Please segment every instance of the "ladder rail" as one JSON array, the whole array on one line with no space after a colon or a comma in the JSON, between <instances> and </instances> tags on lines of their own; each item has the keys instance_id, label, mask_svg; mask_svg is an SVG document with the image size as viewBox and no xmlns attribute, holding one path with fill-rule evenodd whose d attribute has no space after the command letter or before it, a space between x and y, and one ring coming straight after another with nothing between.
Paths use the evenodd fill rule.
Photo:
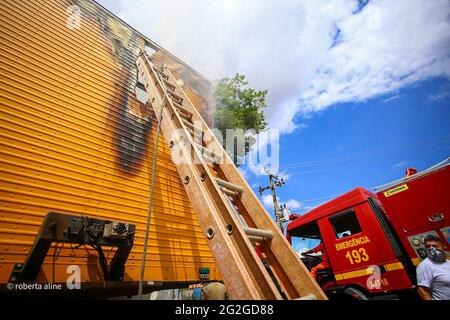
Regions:
<instances>
[{"instance_id":1,"label":"ladder rail","mask_svg":"<svg viewBox=\"0 0 450 320\"><path fill-rule=\"evenodd\" d=\"M197 213L202 228L207 237L212 227L215 233L208 243L216 258L220 260L216 252L225 250L236 261L215 261L218 265L231 296L238 299L281 299L282 297L253 247L251 239L245 233L238 218L231 208L227 196L210 170L193 138L187 130L186 121L177 111L177 104L169 97L163 110L162 128L166 139L171 135L171 146L177 145L183 153L184 158L191 160L184 164L176 165L181 177L189 177L198 190L191 187L186 187L187 192L193 202L203 199L195 205L202 207L206 207L211 214ZM176 96L181 97L183 101L187 101L188 108L184 107L188 112L192 112L191 120L200 128L202 135L206 132L210 139L207 148L215 147L211 153L221 155L222 162L217 164L228 181L224 182L243 188L239 195L241 205L247 213L245 218L249 226L268 231L272 234L272 239L258 240L263 247L269 249L265 254L269 262L279 284L288 298L295 298L313 293L320 299L327 299L322 291L312 278L308 271L256 197L253 191L245 180L235 167L231 159L224 150L171 72L167 69L168 77L175 86ZM161 95L165 88L165 83L156 75L162 72L156 72L146 55L141 53L137 63L139 71L145 74L146 90L150 84L152 90ZM152 105L157 116L163 106ZM163 104L164 98L157 95L159 104ZM188 136L179 138L180 129ZM235 283L246 283L240 289ZM239 272L240 281L235 281L237 276ZM251 218L247 212L252 212ZM245 271L240 268L251 271Z\"/></svg>"},{"instance_id":2,"label":"ladder rail","mask_svg":"<svg viewBox=\"0 0 450 320\"><path fill-rule=\"evenodd\" d=\"M273 233L273 237L269 244L271 249L268 254L268 258L277 270L276 274L282 277L282 283L294 283L293 287L285 287L291 297L296 297L296 293L305 296L312 293L316 295L318 299L327 299L325 294L313 278L309 271L300 259L295 251L281 232L277 224L272 220L252 189L239 171L234 169L234 163L225 151L200 114L194 107L191 111L193 114L192 119L200 122L210 138L210 143L207 148L213 147L214 153L221 155L222 161L218 165L227 178L228 182L243 188L243 191L240 197L243 207L252 212L250 219L256 229L269 230ZM168 70L169 78L173 80L183 99L189 102L189 106L193 106L192 102L182 89L171 72L171 70ZM267 241L261 246L268 246ZM304 280L309 278L309 282Z\"/></svg>"},{"instance_id":3,"label":"ladder rail","mask_svg":"<svg viewBox=\"0 0 450 320\"><path fill-rule=\"evenodd\" d=\"M192 191L192 188L185 188L192 202L199 201L196 206L207 207L206 211L228 213L225 222L220 214L206 215L199 214L200 225L207 236L213 229L214 235L210 240L210 246L213 251L221 252L227 248L233 259L232 263L228 258L217 263L228 288L234 295L235 299L261 299L265 298L280 299L281 297L265 272L263 264L259 260L249 241L241 229L234 227L240 223L226 204L226 200L218 185L214 183L215 178L209 171L198 150L193 147L194 142L191 136L187 134L190 144L186 145L182 142L187 137L180 137L179 129L183 128L181 119L178 114L174 112L174 107L169 98L169 103L163 110L163 116L161 126L162 130L166 137L168 132L172 133L173 145L178 144L180 152L187 153L186 158L190 158L193 151L197 159L195 164L189 162L176 166L181 177L189 177L189 184L195 184L197 191ZM241 277L240 286L236 286L231 279L236 279L239 273ZM233 230L232 236L225 227L230 225ZM199 181L200 177L199 170L203 175L205 181ZM214 202L208 197L212 190ZM247 288L241 287L243 283L247 283ZM240 253L235 248L245 249ZM214 257L220 259L221 254ZM245 271L251 269L251 274ZM234 242L232 245L228 238ZM258 264L252 264L255 260ZM255 281L249 281L252 277ZM163 109L160 106L157 110Z\"/></svg>"},{"instance_id":4,"label":"ladder rail","mask_svg":"<svg viewBox=\"0 0 450 320\"><path fill-rule=\"evenodd\" d=\"M269 220L262 215L267 214L266 210L258 199L253 191L247 182L237 170L233 171L225 165L220 167L228 180L242 187L244 190L240 199L242 206L252 213L251 219L255 226L255 228L272 231L273 237L269 244L267 242L262 244L263 248L268 245L272 249L267 251L268 259L274 266L277 270L276 274L283 277L282 283L294 283L295 290L286 288L294 296L296 291L303 297L311 293L315 294L318 299L327 299L321 288L312 277L309 271L300 259L297 254L282 233L278 225L269 216ZM304 280L309 278L309 282Z\"/></svg>"}]
</instances>

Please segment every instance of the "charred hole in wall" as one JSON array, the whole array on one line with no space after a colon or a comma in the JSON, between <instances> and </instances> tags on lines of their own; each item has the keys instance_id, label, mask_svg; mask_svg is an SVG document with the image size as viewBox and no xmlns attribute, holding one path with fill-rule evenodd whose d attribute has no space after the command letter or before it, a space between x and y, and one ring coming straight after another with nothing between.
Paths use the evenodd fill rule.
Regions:
<instances>
[{"instance_id":1,"label":"charred hole in wall","mask_svg":"<svg viewBox=\"0 0 450 320\"><path fill-rule=\"evenodd\" d=\"M153 54L155 54L157 50L152 44L147 41L145 43L145 51L150 60L152 60L153 56Z\"/></svg>"},{"instance_id":2,"label":"charred hole in wall","mask_svg":"<svg viewBox=\"0 0 450 320\"><path fill-rule=\"evenodd\" d=\"M148 119L148 118L153 111L152 106L153 101L154 102L155 98L150 96L147 92L145 85L142 79L138 73L136 84L134 90L136 98L140 103L139 109L138 112L138 116L143 119Z\"/></svg>"},{"instance_id":3,"label":"charred hole in wall","mask_svg":"<svg viewBox=\"0 0 450 320\"><path fill-rule=\"evenodd\" d=\"M143 104L146 104L148 100L148 95L143 84L139 82L137 82L135 88L135 92L137 100Z\"/></svg>"}]
</instances>

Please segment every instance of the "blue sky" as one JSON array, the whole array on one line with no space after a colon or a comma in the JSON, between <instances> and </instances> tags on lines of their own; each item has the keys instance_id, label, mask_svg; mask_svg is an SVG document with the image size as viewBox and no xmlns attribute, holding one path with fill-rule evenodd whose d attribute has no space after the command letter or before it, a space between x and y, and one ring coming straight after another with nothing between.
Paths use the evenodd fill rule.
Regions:
<instances>
[{"instance_id":1,"label":"blue sky","mask_svg":"<svg viewBox=\"0 0 450 320\"><path fill-rule=\"evenodd\" d=\"M390 96L383 96L360 103L352 103L338 104L307 119L297 119L306 126L292 133L280 137L280 172L284 172L289 177L285 186L279 189L278 194L282 201L294 199L300 203L293 205L293 209L303 213L310 208L359 186L369 189L402 177L407 167L414 167L423 170L450 156L450 95L442 94L450 89L450 82L444 78L436 78L401 90ZM267 177L248 173L250 183L254 186L267 184Z\"/></svg>"},{"instance_id":2,"label":"blue sky","mask_svg":"<svg viewBox=\"0 0 450 320\"><path fill-rule=\"evenodd\" d=\"M402 177L407 166L422 170L448 157L450 153L450 7L448 0L329 0L325 1L311 0L186 0L180 1L150 0L99 0L99 2L137 29L212 80L240 73L246 75L252 88L268 90L266 117L270 128L280 132L280 166L273 169L287 178L287 184L278 191L281 202L286 202L293 211L304 212L333 197L359 186L370 188ZM267 177L261 174L264 163L244 167L240 168L254 189L267 184ZM260 198L269 210L272 204L268 195Z\"/></svg>"}]
</instances>

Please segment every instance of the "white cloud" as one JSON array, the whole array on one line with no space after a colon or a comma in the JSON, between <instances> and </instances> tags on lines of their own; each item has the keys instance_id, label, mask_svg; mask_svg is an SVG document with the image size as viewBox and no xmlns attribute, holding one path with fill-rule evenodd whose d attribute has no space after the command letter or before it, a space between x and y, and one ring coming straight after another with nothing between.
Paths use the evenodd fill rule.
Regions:
<instances>
[{"instance_id":1,"label":"white cloud","mask_svg":"<svg viewBox=\"0 0 450 320\"><path fill-rule=\"evenodd\" d=\"M380 29L372 29L365 27L365 21L370 18L370 11L364 10L357 15L347 14L341 21L337 21L337 26L341 29L342 41L339 45L328 50L326 59L321 63L319 71L314 76L311 88L302 94L301 107L302 112L319 111L333 104L352 101L363 101L370 98L395 91L405 86L411 85L427 78L444 75L450 78L450 64L449 51L450 39L449 6L448 1L394 1L381 0L371 2L380 9Z\"/></svg>"},{"instance_id":2,"label":"white cloud","mask_svg":"<svg viewBox=\"0 0 450 320\"><path fill-rule=\"evenodd\" d=\"M357 0L333 0L327 1L299 0L185 0L173 1L157 0L113 1L99 0L107 7L118 12L120 17L211 79L215 79L239 72L246 75L252 87L269 90L267 116L270 126L280 129L281 133L290 133L298 128L298 115L307 116L335 104L353 101L363 101L378 96L393 93L403 87L412 85L429 78L439 76L450 77L450 29L448 0L405 0L401 1L373 0L361 12L354 14L357 4Z\"/></svg>"},{"instance_id":3,"label":"white cloud","mask_svg":"<svg viewBox=\"0 0 450 320\"><path fill-rule=\"evenodd\" d=\"M394 165L395 168L399 168L404 167L407 163L407 161L402 161L400 162L399 162L395 164Z\"/></svg>"},{"instance_id":4,"label":"white cloud","mask_svg":"<svg viewBox=\"0 0 450 320\"><path fill-rule=\"evenodd\" d=\"M437 94L431 95L430 94L430 99L433 100L440 100L445 99L450 96L450 92L442 92Z\"/></svg>"},{"instance_id":5,"label":"white cloud","mask_svg":"<svg viewBox=\"0 0 450 320\"><path fill-rule=\"evenodd\" d=\"M303 209L306 213L314 209L320 205L319 203L318 205L310 206L304 206Z\"/></svg>"},{"instance_id":6,"label":"white cloud","mask_svg":"<svg viewBox=\"0 0 450 320\"><path fill-rule=\"evenodd\" d=\"M286 201L281 200L278 196L277 198L279 205L286 204L287 208L290 210L297 210L303 208L303 204L300 202L294 199L290 199ZM271 194L263 194L261 198L263 205L268 209L272 209L273 211L273 198Z\"/></svg>"},{"instance_id":7,"label":"white cloud","mask_svg":"<svg viewBox=\"0 0 450 320\"><path fill-rule=\"evenodd\" d=\"M264 168L267 164L266 163L258 162L257 163L253 162L248 162L247 164L249 169L254 175L259 176L267 176L267 174ZM280 170L278 165L274 165L270 166L269 164L268 168L273 174L278 176L280 179L284 179L286 182L290 177L291 175L286 171L284 170Z\"/></svg>"},{"instance_id":8,"label":"white cloud","mask_svg":"<svg viewBox=\"0 0 450 320\"><path fill-rule=\"evenodd\" d=\"M266 208L273 208L273 199L272 195L268 194L264 195L262 195L262 202Z\"/></svg>"},{"instance_id":9,"label":"white cloud","mask_svg":"<svg viewBox=\"0 0 450 320\"><path fill-rule=\"evenodd\" d=\"M288 209L291 210L296 210L302 208L303 206L300 202L294 199L290 199L286 201L285 202L285 203Z\"/></svg>"},{"instance_id":10,"label":"white cloud","mask_svg":"<svg viewBox=\"0 0 450 320\"><path fill-rule=\"evenodd\" d=\"M244 164L246 164L250 171L257 175L266 175L264 168L265 167L269 168L276 176L280 174L280 178L288 178L287 173L285 176L279 172L279 159L280 153L279 142L280 134L278 129L271 129L252 136L256 139L256 143L252 146L252 150L248 153L244 159Z\"/></svg>"},{"instance_id":11,"label":"white cloud","mask_svg":"<svg viewBox=\"0 0 450 320\"><path fill-rule=\"evenodd\" d=\"M399 95L396 95L392 96L383 100L383 102L387 103L388 102L394 101L399 99L402 97Z\"/></svg>"}]
</instances>

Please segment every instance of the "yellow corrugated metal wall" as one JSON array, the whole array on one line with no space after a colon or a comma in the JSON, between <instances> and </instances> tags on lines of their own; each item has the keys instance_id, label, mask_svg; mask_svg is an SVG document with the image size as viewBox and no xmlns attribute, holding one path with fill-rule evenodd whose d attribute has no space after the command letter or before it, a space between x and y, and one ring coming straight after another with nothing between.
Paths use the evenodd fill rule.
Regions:
<instances>
[{"instance_id":1,"label":"yellow corrugated metal wall","mask_svg":"<svg viewBox=\"0 0 450 320\"><path fill-rule=\"evenodd\" d=\"M156 130L156 118L144 119L140 111L143 107L134 94L136 79L134 61L144 40L138 33L121 22L95 3L89 1L39 0L24 1L2 0L0 4L0 267L0 283L7 282L14 264L24 262L46 213L52 211L82 214L88 216L129 222L138 225L134 247L126 266L125 281L137 281L139 277L149 194L149 175ZM162 138L158 145L159 155L157 167L154 202L145 275L146 280L184 281L198 279L198 267L210 267L212 279L220 277L170 155L166 142ZM67 265L80 265L82 281L101 281L101 274L94 250L85 248L73 249L66 246L57 256L55 246L50 250L39 276L40 281L65 281ZM77 5L81 14L81 28L68 28L68 16L73 13L70 5ZM200 104L207 100L198 97L186 78L186 88Z\"/></svg>"}]
</instances>

